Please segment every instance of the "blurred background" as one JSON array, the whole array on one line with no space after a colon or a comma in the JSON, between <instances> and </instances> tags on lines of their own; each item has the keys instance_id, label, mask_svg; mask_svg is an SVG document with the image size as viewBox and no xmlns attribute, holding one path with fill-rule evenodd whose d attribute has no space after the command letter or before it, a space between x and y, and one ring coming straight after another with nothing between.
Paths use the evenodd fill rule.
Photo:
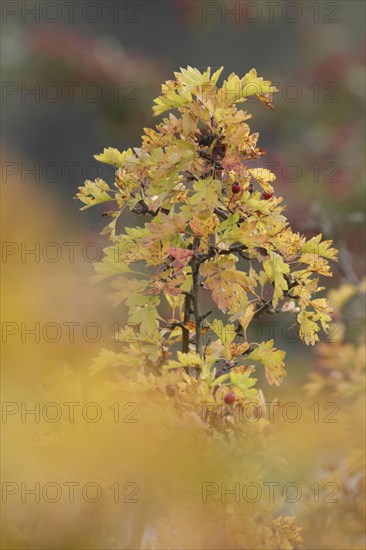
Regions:
<instances>
[{"instance_id":1,"label":"blurred background","mask_svg":"<svg viewBox=\"0 0 366 550\"><path fill-rule=\"evenodd\" d=\"M364 114L365 110L364 39L365 3L357 0L318 1L226 1L176 0L30 1L2 1L1 6L1 87L2 247L3 289L2 322L4 351L3 388L5 402L72 401L108 400L98 389L107 380L88 381L88 367L101 348L118 351L113 337L124 324L124 310L111 307L104 285L89 286L93 260L98 260L107 241L99 233L103 224L100 210L81 212L73 197L84 180L99 177L112 181L112 171L92 158L108 146L120 149L139 145L143 127L156 125L151 108L153 98L159 95L161 84L183 66L218 69L223 64L225 77L233 71L241 76L254 66L259 74L278 86L272 113L253 100L245 105L252 114L251 130L260 132L260 147L267 150L264 166L276 173L276 193L283 196L292 228L310 237L321 232L340 249L340 264L334 267L335 278L325 281L328 290L348 285L359 288L364 273L365 215ZM128 548L131 515L124 516L125 529L108 523L116 512L103 508L103 528L93 531L94 514L83 509L51 512L48 506L41 512L10 508L4 548ZM5 479L50 479L44 472L60 472L60 456L67 463L64 479L81 475L86 461L91 460L91 471L109 471L111 442L131 437L125 425L117 436L111 428L101 436L98 460L94 456L91 443L81 443L80 433L59 437L48 423L41 439L27 423L18 422L15 436L5 453ZM276 346L288 352L288 377L283 387L268 390L267 398L298 398L312 371L319 372L319 359L293 337L285 337L281 326L275 333ZM363 306L356 296L329 341L339 345L345 332L350 346L358 343L363 321ZM337 455L337 433L314 433L308 425L303 450L307 444L312 473L320 466L317 456ZM336 548L339 532L328 538L322 533L328 518L318 525L309 511L308 548ZM345 539L342 548L360 548L359 525L341 509L328 525L331 530L342 516L355 538ZM261 328L264 340L271 337L265 316ZM340 355L335 354L331 367L342 370ZM290 447L294 434L288 432L289 457L296 451ZM193 540L173 547L196 548ZM125 215L126 225L138 223L132 215ZM344 456L355 442L344 440ZM130 476L131 459L123 463ZM3 434L15 426L7 422ZM74 469L76 447L79 467ZM123 453L123 444L118 442L118 452ZM129 456L138 457L140 447Z\"/></svg>"}]
</instances>

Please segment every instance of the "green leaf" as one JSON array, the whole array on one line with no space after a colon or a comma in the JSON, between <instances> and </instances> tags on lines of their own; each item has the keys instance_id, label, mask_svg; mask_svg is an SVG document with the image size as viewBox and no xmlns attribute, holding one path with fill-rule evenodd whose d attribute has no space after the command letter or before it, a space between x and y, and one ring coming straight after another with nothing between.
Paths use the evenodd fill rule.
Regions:
<instances>
[{"instance_id":1,"label":"green leaf","mask_svg":"<svg viewBox=\"0 0 366 550\"><path fill-rule=\"evenodd\" d=\"M249 371L243 372L239 372L231 371L230 376L230 383L234 385L249 399L255 398L258 393L257 389L251 388L257 383L257 379L250 377L251 371L247 370Z\"/></svg>"},{"instance_id":2,"label":"green leaf","mask_svg":"<svg viewBox=\"0 0 366 550\"><path fill-rule=\"evenodd\" d=\"M157 306L159 305L160 301L159 297L134 294L127 299L127 303L129 307L129 323L133 325L139 325L139 332L142 337L150 337L157 332L158 326L158 317Z\"/></svg>"},{"instance_id":3,"label":"green leaf","mask_svg":"<svg viewBox=\"0 0 366 550\"><path fill-rule=\"evenodd\" d=\"M269 384L279 385L287 374L284 368L284 359L286 355L285 351L275 349L273 340L268 340L270 341L260 343L248 356L248 360L259 361L265 368L265 374Z\"/></svg>"},{"instance_id":4,"label":"green leaf","mask_svg":"<svg viewBox=\"0 0 366 550\"><path fill-rule=\"evenodd\" d=\"M194 183L193 187L196 193L192 195L190 201L190 205L194 207L195 211L208 211L213 212L214 208L218 205L219 198L221 195L221 189L222 185L220 181L212 178L205 179L201 179Z\"/></svg>"}]
</instances>

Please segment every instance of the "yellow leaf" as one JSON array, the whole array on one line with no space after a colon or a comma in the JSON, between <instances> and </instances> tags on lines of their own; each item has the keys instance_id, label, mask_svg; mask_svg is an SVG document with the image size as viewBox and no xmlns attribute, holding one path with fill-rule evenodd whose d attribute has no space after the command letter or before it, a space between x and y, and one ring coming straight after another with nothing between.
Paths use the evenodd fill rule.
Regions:
<instances>
[{"instance_id":1,"label":"yellow leaf","mask_svg":"<svg viewBox=\"0 0 366 550\"><path fill-rule=\"evenodd\" d=\"M125 165L128 158L134 159L133 153L131 149L121 152L114 148L109 147L104 149L103 153L98 155L94 155L94 158L99 161L105 163L110 164L118 168L123 168Z\"/></svg>"},{"instance_id":2,"label":"yellow leaf","mask_svg":"<svg viewBox=\"0 0 366 550\"><path fill-rule=\"evenodd\" d=\"M231 343L235 339L236 335L235 326L231 324L224 324L221 320L215 319L212 323L208 323L208 325L211 329L218 337L221 341L224 346Z\"/></svg>"},{"instance_id":3,"label":"yellow leaf","mask_svg":"<svg viewBox=\"0 0 366 550\"><path fill-rule=\"evenodd\" d=\"M272 303L275 308L278 303L279 299L283 297L283 292L288 289L288 285L284 275L290 272L289 265L285 263L280 255L274 252L271 252L270 259L263 262L263 267L267 275L269 281L274 283L274 291Z\"/></svg>"},{"instance_id":4,"label":"yellow leaf","mask_svg":"<svg viewBox=\"0 0 366 550\"><path fill-rule=\"evenodd\" d=\"M218 217L214 214L208 217L208 218L204 220L199 218L195 216L190 220L189 224L194 234L199 237L204 239L208 239L208 237L214 233L216 228L219 223Z\"/></svg>"},{"instance_id":5,"label":"yellow leaf","mask_svg":"<svg viewBox=\"0 0 366 550\"><path fill-rule=\"evenodd\" d=\"M177 356L178 360L176 361L170 360L162 369L172 369L184 367L185 368L193 367L202 368L204 367L204 361L202 357L197 353L192 351L188 353L183 353L178 351Z\"/></svg>"},{"instance_id":6,"label":"yellow leaf","mask_svg":"<svg viewBox=\"0 0 366 550\"><path fill-rule=\"evenodd\" d=\"M114 198L109 193L113 191L106 182L100 178L96 178L94 181L86 180L83 186L79 187L79 192L75 197L85 204L80 210L84 210L98 204L114 200Z\"/></svg>"},{"instance_id":7,"label":"yellow leaf","mask_svg":"<svg viewBox=\"0 0 366 550\"><path fill-rule=\"evenodd\" d=\"M287 374L284 368L284 359L286 354L287 353L281 350L277 350L273 347L274 343L273 340L261 343L248 355L248 359L260 362L265 368L265 374L269 384L279 385Z\"/></svg>"},{"instance_id":8,"label":"yellow leaf","mask_svg":"<svg viewBox=\"0 0 366 550\"><path fill-rule=\"evenodd\" d=\"M244 315L240 316L239 319L240 324L244 332L245 335L247 330L247 329L254 316L256 310L256 306L254 303L250 303L246 309Z\"/></svg>"},{"instance_id":9,"label":"yellow leaf","mask_svg":"<svg viewBox=\"0 0 366 550\"><path fill-rule=\"evenodd\" d=\"M320 329L317 323L312 319L314 313L303 310L297 316L297 320L299 324L299 334L302 340L308 345L313 345L319 341L318 333Z\"/></svg>"},{"instance_id":10,"label":"yellow leaf","mask_svg":"<svg viewBox=\"0 0 366 550\"><path fill-rule=\"evenodd\" d=\"M322 234L319 234L308 241L303 245L301 251L304 253L310 253L317 257L322 257L336 261L338 252L336 249L331 247L332 243L333 244L331 240L321 241L322 237Z\"/></svg>"},{"instance_id":11,"label":"yellow leaf","mask_svg":"<svg viewBox=\"0 0 366 550\"><path fill-rule=\"evenodd\" d=\"M263 168L255 168L253 169L249 169L249 173L255 178L264 190L265 191L269 192L273 192L273 187L269 184L276 180L276 176L270 170Z\"/></svg>"}]
</instances>

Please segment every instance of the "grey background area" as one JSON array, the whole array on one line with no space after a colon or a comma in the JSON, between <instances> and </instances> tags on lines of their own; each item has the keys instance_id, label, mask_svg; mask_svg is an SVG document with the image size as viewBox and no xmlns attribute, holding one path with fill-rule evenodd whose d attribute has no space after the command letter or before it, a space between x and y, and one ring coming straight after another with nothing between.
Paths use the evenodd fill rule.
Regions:
<instances>
[{"instance_id":1,"label":"grey background area","mask_svg":"<svg viewBox=\"0 0 366 550\"><path fill-rule=\"evenodd\" d=\"M124 147L138 145L143 125L155 123L150 114L151 99L159 93L160 85L156 81L142 97L137 93L138 102L127 104L132 120L134 111L141 108L146 112L146 120L141 125L141 118L127 128L122 124L111 132L102 125L94 105L82 98L74 102L61 101L51 102L41 97L36 101L32 101L32 94L4 94L4 83L11 82L30 90L38 75L29 73L29 36L45 30L63 29L93 38L99 38L123 47L126 52L136 51L159 65L163 78L170 78L174 70L190 65L200 68L225 66L225 75L233 71L241 75L254 66L260 74L275 81L279 74L297 75L313 63L312 54L316 57L328 41L338 46L344 39L346 46L361 39L364 27L365 5L364 1L311 2L306 0L295 2L222 2L139 0L132 2L103 0L98 2L73 1L73 13L61 2L28 2L2 2L1 62L2 66L2 143L11 154L34 163L76 163L81 166L89 162L94 154L106 146ZM67 170L55 183L43 181L68 202L74 215L78 215L76 205L70 201L83 174L76 169L69 182ZM255 106L254 111L261 111L256 126L262 133L261 145L268 148L275 137L273 133L279 114L264 113ZM313 52L307 58L303 46L303 35L314 36ZM297 117L302 105L297 104L289 105L291 116ZM282 109L280 100L277 109Z\"/></svg>"}]
</instances>

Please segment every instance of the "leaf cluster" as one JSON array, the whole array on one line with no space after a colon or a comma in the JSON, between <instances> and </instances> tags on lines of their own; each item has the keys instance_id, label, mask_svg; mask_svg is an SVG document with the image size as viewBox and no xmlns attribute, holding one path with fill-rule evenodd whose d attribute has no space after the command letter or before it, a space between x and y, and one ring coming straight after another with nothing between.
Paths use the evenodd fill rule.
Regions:
<instances>
[{"instance_id":1,"label":"leaf cluster","mask_svg":"<svg viewBox=\"0 0 366 550\"><path fill-rule=\"evenodd\" d=\"M115 306L125 302L129 310L129 324L133 329L136 342L133 349L154 372L178 368L202 381L214 392L218 385L230 384L243 399L251 399L257 394L251 374L255 369L255 363L263 364L269 384L279 384L286 374L284 363L285 352L275 349L273 341L248 342L247 329L261 314L291 312L295 317L301 339L310 346L318 342L321 329L327 332L331 318L331 309L327 300L315 295L323 289L319 284L319 276L331 276L329 261L336 260L337 251L319 235L309 240L291 229L285 216L282 197L276 195L274 187L275 174L259 165L265 151L258 147L258 133L251 131L248 121L252 116L240 107L253 95L272 110L271 100L276 88L252 69L242 79L233 73L218 87L218 81L223 68L213 73L189 67L175 73L175 79L163 83L161 95L154 101L153 111L156 116L169 112L155 128L144 128L141 146L121 152L109 147L95 159L115 167L115 180L112 186L99 178L80 187L77 196L85 208L106 202L111 204L108 223L103 232L111 240L103 259L95 264L97 281L110 277L115 291L112 296ZM125 210L144 216L144 224L120 229L119 219ZM121 353L132 346L126 342ZM178 345L182 350L175 358Z\"/></svg>"}]
</instances>

